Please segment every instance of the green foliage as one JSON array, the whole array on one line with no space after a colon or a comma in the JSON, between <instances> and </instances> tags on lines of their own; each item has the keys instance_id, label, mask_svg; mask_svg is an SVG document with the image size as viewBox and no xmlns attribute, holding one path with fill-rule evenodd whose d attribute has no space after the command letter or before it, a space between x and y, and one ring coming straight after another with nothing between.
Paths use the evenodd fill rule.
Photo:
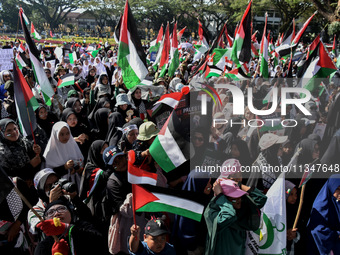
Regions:
<instances>
[{"instance_id":1,"label":"green foliage","mask_svg":"<svg viewBox=\"0 0 340 255\"><path fill-rule=\"evenodd\" d=\"M336 21L334 22L332 22L328 27L328 33L330 37L331 35L331 37L335 34L339 34L340 32L340 22Z\"/></svg>"}]
</instances>

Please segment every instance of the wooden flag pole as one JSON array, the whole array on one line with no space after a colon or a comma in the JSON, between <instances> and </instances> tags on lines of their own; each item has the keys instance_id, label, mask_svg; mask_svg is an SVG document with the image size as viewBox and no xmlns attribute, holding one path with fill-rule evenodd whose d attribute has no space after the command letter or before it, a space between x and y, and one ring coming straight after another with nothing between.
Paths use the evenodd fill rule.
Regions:
<instances>
[{"instance_id":1,"label":"wooden flag pole","mask_svg":"<svg viewBox=\"0 0 340 255\"><path fill-rule=\"evenodd\" d=\"M31 204L26 198L14 184L14 189L20 197L22 200L30 209L38 218L40 221L41 222L45 221L44 220L37 212L33 207ZM53 237L56 242L59 242L59 238L57 236L53 236Z\"/></svg>"},{"instance_id":2,"label":"wooden flag pole","mask_svg":"<svg viewBox=\"0 0 340 255\"><path fill-rule=\"evenodd\" d=\"M300 200L298 209L296 217L294 222L293 229L295 229L297 225L297 223L299 219L303 203L304 194L306 185L305 183L302 188L300 196Z\"/></svg>"}]
</instances>

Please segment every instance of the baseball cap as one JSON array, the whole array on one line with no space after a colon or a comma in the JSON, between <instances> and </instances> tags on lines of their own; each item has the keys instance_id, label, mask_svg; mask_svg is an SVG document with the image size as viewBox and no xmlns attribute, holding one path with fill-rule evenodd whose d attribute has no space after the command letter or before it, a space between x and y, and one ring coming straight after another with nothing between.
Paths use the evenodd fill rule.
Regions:
<instances>
[{"instance_id":1,"label":"baseball cap","mask_svg":"<svg viewBox=\"0 0 340 255\"><path fill-rule=\"evenodd\" d=\"M270 133L265 133L261 138L259 142L259 147L260 145L261 150L264 150L270 147L275 144L281 144L285 142L288 138L288 136L280 136Z\"/></svg>"},{"instance_id":2,"label":"baseball cap","mask_svg":"<svg viewBox=\"0 0 340 255\"><path fill-rule=\"evenodd\" d=\"M158 218L156 219L152 219L148 221L145 227L145 233L146 235L157 236L164 234L168 234L169 232L163 220L162 220Z\"/></svg>"},{"instance_id":3,"label":"baseball cap","mask_svg":"<svg viewBox=\"0 0 340 255\"><path fill-rule=\"evenodd\" d=\"M240 189L238 185L235 181L231 180L222 180L220 183L224 195L225 195L232 198L238 198L243 196L244 195L248 194L248 193Z\"/></svg>"},{"instance_id":4,"label":"baseball cap","mask_svg":"<svg viewBox=\"0 0 340 255\"><path fill-rule=\"evenodd\" d=\"M103 153L103 160L106 165L112 165L114 160L117 156L124 155L124 152L120 151L118 147L114 146L110 146L106 148Z\"/></svg>"}]
</instances>

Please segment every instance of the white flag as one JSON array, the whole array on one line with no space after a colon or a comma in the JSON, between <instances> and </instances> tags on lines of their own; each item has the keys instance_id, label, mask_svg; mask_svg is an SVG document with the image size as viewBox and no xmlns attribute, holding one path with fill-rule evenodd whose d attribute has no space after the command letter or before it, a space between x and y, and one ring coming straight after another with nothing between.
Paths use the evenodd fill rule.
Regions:
<instances>
[{"instance_id":1,"label":"white flag","mask_svg":"<svg viewBox=\"0 0 340 255\"><path fill-rule=\"evenodd\" d=\"M285 184L285 172L283 172L269 189L266 195L267 197L267 201L265 205L262 209L262 218L259 230L255 232L247 232L246 254L273 255L285 255L286 253L286 207Z\"/></svg>"}]
</instances>

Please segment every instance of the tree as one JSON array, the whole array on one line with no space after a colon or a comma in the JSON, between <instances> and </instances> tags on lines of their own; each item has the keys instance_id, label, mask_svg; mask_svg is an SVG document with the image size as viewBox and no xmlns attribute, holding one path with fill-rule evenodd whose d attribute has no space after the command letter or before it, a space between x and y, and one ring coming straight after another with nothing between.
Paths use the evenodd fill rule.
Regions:
<instances>
[{"instance_id":1,"label":"tree","mask_svg":"<svg viewBox=\"0 0 340 255\"><path fill-rule=\"evenodd\" d=\"M26 0L25 2L29 5L31 5L32 9L42 17L46 22L50 24L51 28L57 28L59 24L66 22L66 17L70 12L74 11L79 8L83 4L85 0L57 0L59 1L53 0Z\"/></svg>"},{"instance_id":2,"label":"tree","mask_svg":"<svg viewBox=\"0 0 340 255\"><path fill-rule=\"evenodd\" d=\"M315 6L320 14L325 18L327 19L329 23L335 22L336 21L340 21L340 1L330 0L325 1L323 0L311 0L311 1Z\"/></svg>"}]
</instances>

